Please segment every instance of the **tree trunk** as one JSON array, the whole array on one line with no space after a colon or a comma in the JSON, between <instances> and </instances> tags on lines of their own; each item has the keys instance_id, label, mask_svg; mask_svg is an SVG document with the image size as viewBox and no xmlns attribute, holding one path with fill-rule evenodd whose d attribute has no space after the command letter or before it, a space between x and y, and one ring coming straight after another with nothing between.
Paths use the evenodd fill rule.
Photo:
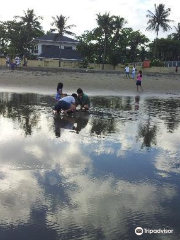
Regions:
<instances>
[{"instance_id":1,"label":"tree trunk","mask_svg":"<svg viewBox=\"0 0 180 240\"><path fill-rule=\"evenodd\" d=\"M61 67L61 45L60 43L59 50L59 67Z\"/></svg>"},{"instance_id":2,"label":"tree trunk","mask_svg":"<svg viewBox=\"0 0 180 240\"><path fill-rule=\"evenodd\" d=\"M104 70L104 67L106 55L106 35L105 37L104 50L103 55L103 59L102 70Z\"/></svg>"},{"instance_id":3,"label":"tree trunk","mask_svg":"<svg viewBox=\"0 0 180 240\"><path fill-rule=\"evenodd\" d=\"M156 56L156 50L158 38L158 30L157 32L157 36L156 37L154 49L153 58L157 57Z\"/></svg>"}]
</instances>

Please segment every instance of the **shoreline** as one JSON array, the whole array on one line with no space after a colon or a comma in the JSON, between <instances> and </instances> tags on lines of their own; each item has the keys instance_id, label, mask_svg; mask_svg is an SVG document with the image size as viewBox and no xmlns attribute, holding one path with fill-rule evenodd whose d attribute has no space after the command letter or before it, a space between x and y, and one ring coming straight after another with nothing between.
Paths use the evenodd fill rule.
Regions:
<instances>
[{"instance_id":1,"label":"shoreline","mask_svg":"<svg viewBox=\"0 0 180 240\"><path fill-rule=\"evenodd\" d=\"M41 72L54 73L58 74L59 73L80 73L105 74L124 74L123 68L122 70L101 70L95 69L77 68L60 68L42 67L25 67L19 66L19 67L14 69L14 71L18 71L37 72ZM143 68L139 66L138 65L138 69L143 71L147 76L152 76L157 75L162 76L160 75L176 76L180 76L180 72L168 71L170 72L164 71L159 71L155 70L151 71L148 70L152 68ZM13 71L9 68L8 68L5 66L0 65L0 71L2 70ZM169 69L171 70L174 69L170 67Z\"/></svg>"},{"instance_id":2,"label":"shoreline","mask_svg":"<svg viewBox=\"0 0 180 240\"><path fill-rule=\"evenodd\" d=\"M57 82L63 82L64 85L63 92L67 92L69 94L76 91L80 86L89 96L134 96L138 94L144 96L163 96L180 97L180 75L175 74L170 76L166 72L165 74L159 73L158 74L152 73L144 73L143 76L142 86L144 90L142 93L139 89L139 92L136 91L136 81L132 79L126 78L124 73L114 73L112 74L108 72L99 73L79 72L71 72L67 71L53 72L48 71L47 72L45 68L43 71L21 70L18 69L14 71L8 69L0 68L0 92L7 92L30 93L36 93L50 95L56 93Z\"/></svg>"}]
</instances>

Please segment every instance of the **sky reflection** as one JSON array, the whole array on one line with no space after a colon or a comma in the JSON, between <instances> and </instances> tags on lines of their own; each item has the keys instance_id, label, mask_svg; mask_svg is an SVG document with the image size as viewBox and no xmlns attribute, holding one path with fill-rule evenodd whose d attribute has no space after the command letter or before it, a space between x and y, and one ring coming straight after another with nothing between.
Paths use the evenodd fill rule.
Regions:
<instances>
[{"instance_id":1,"label":"sky reflection","mask_svg":"<svg viewBox=\"0 0 180 240\"><path fill-rule=\"evenodd\" d=\"M50 107L54 104L51 97L32 94L1 94L0 113L0 207L1 211L0 220L0 234L8 239L12 233L11 225L15 230L14 239L23 239L23 234L28 233L27 239L39 239L40 235L36 234L39 229L43 230L43 239L119 239L127 236L131 239L135 238L134 229L138 226L149 228L167 228L174 229L174 234L167 239L177 239L180 235L179 227L180 220L179 193L180 153L179 147L180 143L180 117L179 113L180 99L140 99L130 97L112 98L92 98L93 110L88 114L66 117L53 118ZM166 111L162 110L166 104ZM162 235L155 239L161 239Z\"/></svg>"}]
</instances>

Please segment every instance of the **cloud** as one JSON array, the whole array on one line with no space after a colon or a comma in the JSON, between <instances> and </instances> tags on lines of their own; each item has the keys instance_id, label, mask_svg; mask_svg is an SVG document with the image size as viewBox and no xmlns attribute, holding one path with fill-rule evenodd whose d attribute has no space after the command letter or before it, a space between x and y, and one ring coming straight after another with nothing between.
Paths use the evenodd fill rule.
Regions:
<instances>
[{"instance_id":1,"label":"cloud","mask_svg":"<svg viewBox=\"0 0 180 240\"><path fill-rule=\"evenodd\" d=\"M154 11L154 1L150 0L135 0L131 1L121 0L112 0L111 2L102 0L90 0L64 1L54 0L50 8L48 3L42 6L42 3L39 1L31 0L31 3L24 1L20 0L18 6L15 1L11 3L11 8L9 8L9 3L5 1L2 3L1 10L0 20L11 20L14 15L23 15L23 10L34 9L36 14L44 17L44 20L42 22L43 27L46 31L50 29L50 24L52 21L52 16L58 15L62 14L70 17L69 24L74 24L78 27L71 29L78 35L82 34L86 30L91 30L96 27L96 14L101 13L109 12L113 15L117 15L125 18L128 22L127 26L132 27L135 31L139 30L148 37L153 39L156 35L152 32L145 31L147 24L147 20L146 15L148 10ZM170 25L173 26L178 24L179 18L179 12L180 2L176 1L164 0L163 2L166 8L171 7L171 12L170 19L176 21ZM163 33L160 31L159 37L163 37L170 33ZM156 4L162 3L162 0L157 0Z\"/></svg>"}]
</instances>

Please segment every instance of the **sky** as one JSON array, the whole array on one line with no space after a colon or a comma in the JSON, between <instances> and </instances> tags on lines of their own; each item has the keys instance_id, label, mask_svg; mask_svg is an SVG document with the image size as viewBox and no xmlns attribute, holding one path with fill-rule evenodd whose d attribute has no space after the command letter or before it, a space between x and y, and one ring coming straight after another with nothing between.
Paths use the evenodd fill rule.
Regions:
<instances>
[{"instance_id":1,"label":"sky","mask_svg":"<svg viewBox=\"0 0 180 240\"><path fill-rule=\"evenodd\" d=\"M77 27L70 29L77 35L81 35L84 31L93 29L97 26L96 22L97 14L103 14L108 12L112 15L120 16L125 18L128 22L124 27L132 27L134 31L140 30L140 32L146 35L152 41L155 37L155 32L150 32L145 30L147 26L147 17L146 19L147 10L154 12L154 4L164 3L166 8L171 8L171 13L169 19L174 20L174 22L170 24L172 26L172 30L167 33L160 32L158 37L165 37L169 34L175 31L174 26L177 26L178 22L180 22L179 12L180 6L180 0L128 0L110 0L112 1L104 0L55 0L51 1L33 0L28 1L20 0L18 1L10 0L8 1L2 1L0 9L0 21L12 20L15 15L23 16L23 11L27 11L27 9L34 9L36 15L44 17L41 23L43 27L43 30L47 31L52 28L51 24L53 20L52 21L52 16L61 15L61 14L69 18L68 25L75 24Z\"/></svg>"}]
</instances>

